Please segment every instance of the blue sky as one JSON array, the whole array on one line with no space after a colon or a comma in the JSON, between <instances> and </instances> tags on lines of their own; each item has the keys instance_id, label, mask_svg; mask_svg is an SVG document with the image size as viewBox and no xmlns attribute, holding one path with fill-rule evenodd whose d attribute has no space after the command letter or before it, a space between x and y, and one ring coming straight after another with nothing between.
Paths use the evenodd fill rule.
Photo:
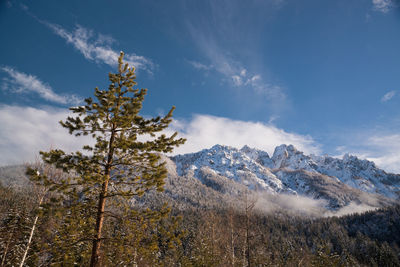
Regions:
<instances>
[{"instance_id":1,"label":"blue sky","mask_svg":"<svg viewBox=\"0 0 400 267\"><path fill-rule=\"evenodd\" d=\"M0 1L0 29L2 36L0 47L0 140L0 165L31 160L38 150L54 146L72 150L87 140L70 139L56 123L67 115L67 108L92 95L94 87L107 87L107 72L115 70L117 56L121 50L125 52L125 59L137 68L137 85L150 89L142 111L145 116L165 114L173 104L177 107L173 129L189 139L187 145L178 149L178 153L193 152L217 143L240 147L245 144L272 152L274 147L282 143L291 143L307 153L338 155L349 153L373 160L386 170L400 172L400 108L400 3L393 0L353 0L324 1L318 0L186 1L182 0L160 1Z\"/></svg>"}]
</instances>

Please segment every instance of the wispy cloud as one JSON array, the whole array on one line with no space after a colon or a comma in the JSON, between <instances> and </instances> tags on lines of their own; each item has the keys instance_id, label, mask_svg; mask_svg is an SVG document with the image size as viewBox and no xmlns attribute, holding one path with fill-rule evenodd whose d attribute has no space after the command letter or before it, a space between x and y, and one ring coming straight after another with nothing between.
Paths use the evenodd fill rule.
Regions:
<instances>
[{"instance_id":1,"label":"wispy cloud","mask_svg":"<svg viewBox=\"0 0 400 267\"><path fill-rule=\"evenodd\" d=\"M299 149L309 154L320 154L320 145L316 142L310 136L287 132L271 124L267 124L259 122L249 122L207 115L196 115L189 121L174 121L170 130L179 132L181 136L187 138L186 144L177 148L174 153L185 153L196 152L202 149L211 147L216 144L226 145L240 148L245 145L248 145L266 151L272 155L276 146L283 144L292 144Z\"/></svg>"},{"instance_id":2,"label":"wispy cloud","mask_svg":"<svg viewBox=\"0 0 400 267\"><path fill-rule=\"evenodd\" d=\"M372 2L374 10L384 13L390 12L389 11L393 8L397 6L396 5L393 0L372 0Z\"/></svg>"},{"instance_id":3,"label":"wispy cloud","mask_svg":"<svg viewBox=\"0 0 400 267\"><path fill-rule=\"evenodd\" d=\"M213 63L211 64L206 64L194 61L188 61L195 69L205 71L215 70L219 73L223 75L223 80L235 87L242 88L251 88L255 94L266 96L269 100L280 101L285 100L286 96L284 92L284 88L278 85L266 82L264 80L260 74L254 73L250 73L244 66L244 65L230 58L228 58L222 55L218 55L218 56L210 58ZM219 52L211 52L215 54Z\"/></svg>"},{"instance_id":4,"label":"wispy cloud","mask_svg":"<svg viewBox=\"0 0 400 267\"><path fill-rule=\"evenodd\" d=\"M8 66L5 66L0 69L9 75L9 77L3 79L2 89L11 91L15 93L25 94L28 93L36 93L42 98L48 101L61 104L75 104L81 101L78 96L72 95L68 95L64 94L62 95L55 93L53 89L47 84L46 84L36 77L36 76L20 72Z\"/></svg>"},{"instance_id":5,"label":"wispy cloud","mask_svg":"<svg viewBox=\"0 0 400 267\"><path fill-rule=\"evenodd\" d=\"M277 104L277 106L282 105L286 97L284 86L272 81L272 79L266 75L264 63L259 64L259 60L261 51L252 50L251 46L256 43L262 30L261 21L265 21L266 12L272 12L280 6L282 1L250 1L247 6L241 1L205 1L204 8L200 15L192 16L186 18L186 27L195 44L207 62L196 62L199 64L190 64L195 68L199 70L212 69L217 73L222 76L221 80L225 83L234 88L242 89L247 93L251 92L264 97L271 102ZM244 26L249 24L254 26L250 31ZM240 23L238 22L237 17L241 18Z\"/></svg>"},{"instance_id":6,"label":"wispy cloud","mask_svg":"<svg viewBox=\"0 0 400 267\"><path fill-rule=\"evenodd\" d=\"M87 59L99 63L103 63L114 67L118 65L118 58L121 53L110 46L117 41L110 36L99 33L96 34L93 30L89 29L77 24L73 31L69 31L60 25L43 20L39 18L29 10L28 6L20 3L20 8L39 22L50 29L57 35L64 39L67 43L72 45L76 49ZM125 53L124 60L126 62L138 69L145 70L152 75L155 65L149 58L132 53Z\"/></svg>"},{"instance_id":7,"label":"wispy cloud","mask_svg":"<svg viewBox=\"0 0 400 267\"><path fill-rule=\"evenodd\" d=\"M395 90L391 90L393 91L390 91L383 95L382 99L381 97L381 102L386 102L390 100L396 95L396 91Z\"/></svg>"},{"instance_id":8,"label":"wispy cloud","mask_svg":"<svg viewBox=\"0 0 400 267\"><path fill-rule=\"evenodd\" d=\"M215 70L224 76L224 80L231 83L234 87L243 87L247 86L253 89L255 93L265 95L272 99L279 99L283 100L285 98L284 89L280 86L271 84L264 81L261 74L257 73L251 73L246 66L242 63L225 54L222 49L205 41L202 47L209 59L213 63L209 64L198 63L195 65L191 65L197 69L207 69L208 70L213 69Z\"/></svg>"},{"instance_id":9,"label":"wispy cloud","mask_svg":"<svg viewBox=\"0 0 400 267\"><path fill-rule=\"evenodd\" d=\"M77 24L73 31L68 31L59 25L41 21L45 25L51 29L54 33L64 39L68 43L74 46L86 59L107 64L113 67L117 66L118 62L119 52L110 47L115 40L108 36L100 34L96 34L91 30L78 25ZM126 53L124 59L128 63L138 69L146 70L150 73L152 73L155 64L149 59L143 56L140 56L133 53Z\"/></svg>"},{"instance_id":10,"label":"wispy cloud","mask_svg":"<svg viewBox=\"0 0 400 267\"><path fill-rule=\"evenodd\" d=\"M187 64L188 63L194 68L198 70L208 71L213 69L215 67L212 65L206 65L201 63L197 61L186 60Z\"/></svg>"}]
</instances>

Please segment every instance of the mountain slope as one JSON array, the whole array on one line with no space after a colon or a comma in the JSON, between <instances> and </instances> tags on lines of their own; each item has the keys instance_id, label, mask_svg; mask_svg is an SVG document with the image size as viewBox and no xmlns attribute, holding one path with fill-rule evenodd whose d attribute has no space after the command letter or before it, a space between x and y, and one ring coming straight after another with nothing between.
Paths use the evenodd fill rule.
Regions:
<instances>
[{"instance_id":1,"label":"mountain slope","mask_svg":"<svg viewBox=\"0 0 400 267\"><path fill-rule=\"evenodd\" d=\"M367 205L373 207L379 207L383 205L396 202L400 193L400 175L387 173L376 167L374 163L366 160L361 160L353 156L346 155L341 159L325 156L306 155L292 146L282 145L276 148L272 157L266 152L245 146L241 149L218 145L195 153L180 155L171 158L176 165L176 172L177 176L196 178L204 184L208 184L203 173L207 170L208 176L223 177L230 179L233 183L243 185L252 190L266 194L284 194L304 196L327 201L326 207L335 210L353 203ZM218 191L218 187L213 188Z\"/></svg>"}]
</instances>

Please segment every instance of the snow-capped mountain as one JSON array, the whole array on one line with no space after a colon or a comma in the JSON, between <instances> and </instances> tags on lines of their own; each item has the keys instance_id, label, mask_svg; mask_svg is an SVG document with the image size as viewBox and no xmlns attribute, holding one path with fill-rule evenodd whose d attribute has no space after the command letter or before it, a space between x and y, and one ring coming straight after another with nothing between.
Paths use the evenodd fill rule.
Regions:
<instances>
[{"instance_id":1,"label":"snow-capped mountain","mask_svg":"<svg viewBox=\"0 0 400 267\"><path fill-rule=\"evenodd\" d=\"M280 208L298 210L307 213L311 210L313 215L317 215L326 212L338 212L343 208L351 211L356 210L348 207L359 206L361 210L379 207L400 202L400 175L388 173L380 169L372 162L348 155L344 155L342 159L325 156L306 155L291 145L277 146L271 158L267 152L245 146L240 149L226 146L216 145L211 148L194 153L164 158L168 172L168 177L165 181L164 193L160 194L152 190L140 200L143 205L161 205L166 202L178 209L197 208L206 208L217 209L221 207L241 207L248 194L249 189L256 193L250 197L256 197L259 201L262 210ZM24 166L10 166L0 168L0 183L5 186L24 187L29 186Z\"/></svg>"},{"instance_id":2,"label":"snow-capped mountain","mask_svg":"<svg viewBox=\"0 0 400 267\"><path fill-rule=\"evenodd\" d=\"M267 152L245 146L240 149L226 146L216 145L211 148L195 153L175 156L171 158L176 165L176 173L180 176L196 178L205 184L211 175L227 178L235 183L244 185L253 190L273 194L289 194L307 196L314 198L328 200L330 208L336 208L344 206L354 201L361 203L379 203L387 201L397 201L400 195L400 175L387 173L377 167L373 162L359 159L354 156L346 155L341 159L325 156L306 155L291 145L277 146L271 158Z\"/></svg>"}]
</instances>

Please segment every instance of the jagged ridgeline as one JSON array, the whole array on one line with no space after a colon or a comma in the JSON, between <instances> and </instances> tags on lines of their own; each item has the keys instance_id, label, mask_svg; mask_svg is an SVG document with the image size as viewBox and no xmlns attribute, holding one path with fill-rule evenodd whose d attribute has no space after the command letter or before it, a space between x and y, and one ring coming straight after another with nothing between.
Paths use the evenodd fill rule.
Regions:
<instances>
[{"instance_id":1,"label":"jagged ridgeline","mask_svg":"<svg viewBox=\"0 0 400 267\"><path fill-rule=\"evenodd\" d=\"M178 179L183 179L199 185L194 186L206 192L208 188L223 195L219 198L230 197L236 198L249 190L261 202L265 205L264 209L269 210L268 204L272 205L281 203L285 207L291 203L294 209L299 208L307 211L307 206L311 208L324 208L334 212L347 208L347 212L357 211L386 206L398 202L400 187L400 175L388 173L376 167L373 162L359 159L355 156L345 155L342 159L325 156L306 155L291 145L282 145L277 147L270 158L267 152L245 146L240 149L226 146L216 145L211 148L196 153L174 156L169 163L170 177L168 186ZM189 198L175 194L172 198ZM299 203L305 204L303 209Z\"/></svg>"}]
</instances>

